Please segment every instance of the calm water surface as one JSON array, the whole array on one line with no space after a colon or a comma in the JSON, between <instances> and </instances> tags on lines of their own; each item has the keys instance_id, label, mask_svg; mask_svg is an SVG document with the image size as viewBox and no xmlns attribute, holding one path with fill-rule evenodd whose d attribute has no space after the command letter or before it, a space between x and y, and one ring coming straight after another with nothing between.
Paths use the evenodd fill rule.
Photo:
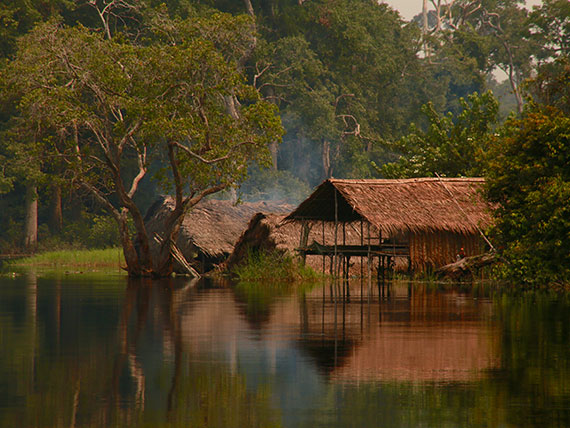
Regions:
<instances>
[{"instance_id":1,"label":"calm water surface","mask_svg":"<svg viewBox=\"0 0 570 428\"><path fill-rule=\"evenodd\" d=\"M378 289L370 299L365 291L360 298L360 283L352 283L350 300L335 299L328 285L305 292L268 291L266 286L229 288L212 282L195 283L180 279L157 282L131 282L118 275L45 275L25 274L0 277L0 427L350 427L570 427L570 298L541 295L484 297L473 292L437 291L418 284L394 284L379 297Z\"/></svg>"}]
</instances>

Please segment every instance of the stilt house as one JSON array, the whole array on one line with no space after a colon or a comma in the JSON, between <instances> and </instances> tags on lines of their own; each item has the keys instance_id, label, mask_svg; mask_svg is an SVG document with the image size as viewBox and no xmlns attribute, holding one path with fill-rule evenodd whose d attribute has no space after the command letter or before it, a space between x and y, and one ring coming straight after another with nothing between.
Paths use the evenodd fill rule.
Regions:
<instances>
[{"instance_id":1,"label":"stilt house","mask_svg":"<svg viewBox=\"0 0 570 428\"><path fill-rule=\"evenodd\" d=\"M481 254L484 250L484 243L480 231L490 224L489 206L483 199L480 191L484 182L483 178L417 178L390 180L361 180L329 179L324 182L284 220L308 224L325 223L340 225L348 223L360 223L360 228L363 232L361 246L343 245L341 232L337 236L334 247L330 245L320 249L321 253L334 251L345 255L376 257L383 263L392 263L396 257L407 257L410 270L423 271L453 262L462 247L466 255ZM314 254L315 246L305 248L307 254Z\"/></svg>"}]
</instances>

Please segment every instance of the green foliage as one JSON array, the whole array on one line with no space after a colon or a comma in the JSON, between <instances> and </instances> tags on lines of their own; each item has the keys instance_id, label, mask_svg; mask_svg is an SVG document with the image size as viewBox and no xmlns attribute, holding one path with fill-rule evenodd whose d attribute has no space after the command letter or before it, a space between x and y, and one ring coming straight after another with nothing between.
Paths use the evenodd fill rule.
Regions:
<instances>
[{"instance_id":1,"label":"green foliage","mask_svg":"<svg viewBox=\"0 0 570 428\"><path fill-rule=\"evenodd\" d=\"M501 272L508 278L523 285L537 287L570 282L570 193L570 118L554 108L531 105L521 119L509 119L493 143L489 156L489 168L486 193L488 200L497 207L494 211L495 225L493 231L494 239L506 261Z\"/></svg>"},{"instance_id":2,"label":"green foliage","mask_svg":"<svg viewBox=\"0 0 570 428\"><path fill-rule=\"evenodd\" d=\"M92 268L99 267L115 267L118 269L122 264L124 267L124 261L123 254L120 248L109 248L105 249L79 250L65 250L51 251L20 259L9 262L7 266L39 266L64 268L67 267L88 267Z\"/></svg>"},{"instance_id":3,"label":"green foliage","mask_svg":"<svg viewBox=\"0 0 570 428\"><path fill-rule=\"evenodd\" d=\"M469 96L468 101L460 99L462 110L455 118L451 112L446 115L440 115L431 103L423 106L422 111L430 123L427 132L422 131L413 124L409 134L392 145L394 151L401 153L400 157L397 161L385 165L379 170L385 177L394 178L432 176L436 173L447 177L468 176L481 176L484 170L484 164L482 160L487 148L489 136L497 120L498 110L498 103L491 92L480 95L474 93Z\"/></svg>"},{"instance_id":4,"label":"green foliage","mask_svg":"<svg viewBox=\"0 0 570 428\"><path fill-rule=\"evenodd\" d=\"M553 106L561 110L566 114L570 114L570 55L559 56L555 61L545 63L540 65L537 75L525 83L528 91L534 100L542 104Z\"/></svg>"},{"instance_id":5,"label":"green foliage","mask_svg":"<svg viewBox=\"0 0 570 428\"><path fill-rule=\"evenodd\" d=\"M256 90L245 83L237 62L250 47L253 37L250 18L218 14L170 19L163 11L157 11L141 29L145 37L134 39L119 35L112 37L107 25L103 34L82 26L68 27L55 20L40 25L20 40L17 56L6 68L1 80L8 97L14 100L18 110L8 125L16 146L33 154L41 152L42 160L34 170L42 172L46 165L56 170L74 186L88 192L112 214L125 235L127 215L133 219L138 241L147 239L141 212L133 199L152 161L160 165L156 177L165 190L176 190L179 205L177 211L180 215L184 212L183 204L195 203L204 196L234 185L245 178L248 164L269 165L268 144L279 140L283 132L275 105L260 100ZM126 235L120 241L130 249L127 261L131 270L140 272L138 256ZM144 271L150 271L152 263L146 246L142 244Z\"/></svg>"},{"instance_id":6,"label":"green foliage","mask_svg":"<svg viewBox=\"0 0 570 428\"><path fill-rule=\"evenodd\" d=\"M263 38L258 44L251 66L254 82L265 98L274 102L279 106L288 135L284 138L297 155L297 161L283 166L294 173L308 176L304 169L298 170L295 164L304 163L308 154L305 146L308 141L318 149L307 151L316 155L310 168L319 169L316 179L311 178L310 184L315 184L326 174L345 176L370 175L370 160L383 161L381 138L399 134L416 114L416 108L428 99L423 89L427 87L424 83L417 56L419 32L415 26L405 26L396 13L385 5L370 1L348 1L344 0L307 2L300 7L283 0L272 2L269 14L262 6L258 14ZM325 170L324 157L330 161L330 170ZM325 148L330 148L330 153L324 156Z\"/></svg>"},{"instance_id":7,"label":"green foliage","mask_svg":"<svg viewBox=\"0 0 570 428\"><path fill-rule=\"evenodd\" d=\"M260 282L265 283L268 287L272 284L284 284L308 282L316 282L320 277L316 272L309 267L305 265L298 259L278 251L270 252L250 252L246 260L235 269L234 273L241 282Z\"/></svg>"}]
</instances>

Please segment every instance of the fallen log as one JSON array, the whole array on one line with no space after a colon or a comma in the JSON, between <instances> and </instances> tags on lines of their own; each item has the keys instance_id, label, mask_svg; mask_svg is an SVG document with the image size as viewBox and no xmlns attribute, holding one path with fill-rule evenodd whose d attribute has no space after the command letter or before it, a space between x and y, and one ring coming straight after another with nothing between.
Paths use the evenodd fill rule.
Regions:
<instances>
[{"instance_id":1,"label":"fallen log","mask_svg":"<svg viewBox=\"0 0 570 428\"><path fill-rule=\"evenodd\" d=\"M439 278L448 278L454 280L459 280L471 278L482 268L498 261L498 257L495 251L474 256L465 257L453 263L441 267L436 270L435 273Z\"/></svg>"}]
</instances>

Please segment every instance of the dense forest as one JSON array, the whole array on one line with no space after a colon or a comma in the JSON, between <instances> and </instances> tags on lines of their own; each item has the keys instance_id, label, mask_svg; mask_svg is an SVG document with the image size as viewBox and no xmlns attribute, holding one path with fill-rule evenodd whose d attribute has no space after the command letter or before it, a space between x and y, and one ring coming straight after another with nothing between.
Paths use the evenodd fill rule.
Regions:
<instances>
[{"instance_id":1,"label":"dense forest","mask_svg":"<svg viewBox=\"0 0 570 428\"><path fill-rule=\"evenodd\" d=\"M174 194L177 206L167 223L167 237L176 237L183 213L208 195L246 200L275 199L299 202L324 178L392 178L426 176L485 176L487 197L496 208L494 229L489 232L504 261L504 274L516 281L533 285L566 284L570 281L570 3L566 0L544 0L541 6L528 10L520 0L490 0L418 1L418 15L409 23L386 4L370 0L76 0L7 1L0 4L0 210L0 251L7 253L61 247L122 245L131 275L163 274L171 262L167 238L160 260L151 260L144 223L145 211L161 193Z\"/></svg>"}]
</instances>

